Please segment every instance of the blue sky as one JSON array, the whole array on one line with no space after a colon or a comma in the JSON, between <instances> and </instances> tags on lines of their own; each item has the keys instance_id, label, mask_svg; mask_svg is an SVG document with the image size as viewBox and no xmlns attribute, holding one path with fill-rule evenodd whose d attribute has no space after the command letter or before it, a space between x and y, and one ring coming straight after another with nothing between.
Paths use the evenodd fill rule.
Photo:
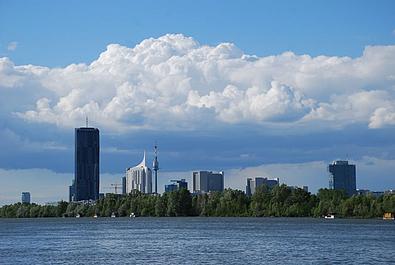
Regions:
<instances>
[{"instance_id":1,"label":"blue sky","mask_svg":"<svg viewBox=\"0 0 395 265\"><path fill-rule=\"evenodd\" d=\"M147 38L161 36L168 33L182 33L188 36L192 36L201 43L213 45L223 42L233 42L247 54L266 55L278 54L291 49L297 54L349 56L358 56L366 45L383 44L394 44L394 35L395 17L393 13L395 6L394 1L313 1L250 1L243 3L239 1L59 1L0 1L1 15L0 22L2 54L11 57L16 64L32 64L48 66L63 66L78 62L91 62L110 43L117 43L131 47ZM10 53L6 51L7 44L13 41L18 41L18 53Z\"/></svg>"},{"instance_id":2,"label":"blue sky","mask_svg":"<svg viewBox=\"0 0 395 265\"><path fill-rule=\"evenodd\" d=\"M67 197L67 187L73 175L73 128L84 125L84 116L89 115L91 124L101 129L101 167L103 187L118 181L125 168L138 163L144 149L150 151L155 140L159 142L162 173L159 188L174 177L190 178L190 171L197 169L226 170L226 185L242 189L246 178L255 175L279 177L283 182L294 185L310 185L312 192L327 185L326 164L335 159L349 159L357 164L357 187L378 190L395 189L395 146L393 138L395 123L395 2L389 1L225 1L0 1L0 204L18 200L21 191L30 190L38 203Z\"/></svg>"}]
</instances>

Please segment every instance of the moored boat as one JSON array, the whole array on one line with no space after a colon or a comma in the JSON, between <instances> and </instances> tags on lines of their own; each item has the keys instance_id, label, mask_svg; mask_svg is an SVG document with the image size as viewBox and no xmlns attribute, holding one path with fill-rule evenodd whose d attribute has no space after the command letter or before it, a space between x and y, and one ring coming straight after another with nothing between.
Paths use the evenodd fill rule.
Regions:
<instances>
[{"instance_id":1,"label":"moored boat","mask_svg":"<svg viewBox=\"0 0 395 265\"><path fill-rule=\"evenodd\" d=\"M112 212L111 217L111 218L115 218L116 216L114 212Z\"/></svg>"},{"instance_id":2,"label":"moored boat","mask_svg":"<svg viewBox=\"0 0 395 265\"><path fill-rule=\"evenodd\" d=\"M386 212L388 213L384 213L383 218L383 220L395 220L395 218L394 213L390 213Z\"/></svg>"},{"instance_id":3,"label":"moored boat","mask_svg":"<svg viewBox=\"0 0 395 265\"><path fill-rule=\"evenodd\" d=\"M326 219L335 219L335 218L334 214L328 214L323 217Z\"/></svg>"}]
</instances>

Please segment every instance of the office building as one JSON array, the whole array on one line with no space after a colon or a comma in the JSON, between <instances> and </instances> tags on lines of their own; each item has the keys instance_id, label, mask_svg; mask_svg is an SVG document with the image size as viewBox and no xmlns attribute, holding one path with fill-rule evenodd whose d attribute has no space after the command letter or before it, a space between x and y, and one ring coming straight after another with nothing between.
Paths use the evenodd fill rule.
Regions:
<instances>
[{"instance_id":1,"label":"office building","mask_svg":"<svg viewBox=\"0 0 395 265\"><path fill-rule=\"evenodd\" d=\"M127 194L126 189L126 176L125 176L123 177L122 178L122 193L123 195Z\"/></svg>"},{"instance_id":2,"label":"office building","mask_svg":"<svg viewBox=\"0 0 395 265\"><path fill-rule=\"evenodd\" d=\"M265 185L269 188L272 188L279 185L279 178L269 179L265 177L255 177L253 178L247 178L246 193L247 196L252 196L255 192L257 187L264 185Z\"/></svg>"},{"instance_id":3,"label":"office building","mask_svg":"<svg viewBox=\"0 0 395 265\"><path fill-rule=\"evenodd\" d=\"M73 178L72 183L73 184L69 186L69 202L75 201L75 181Z\"/></svg>"},{"instance_id":4,"label":"office building","mask_svg":"<svg viewBox=\"0 0 395 265\"><path fill-rule=\"evenodd\" d=\"M337 190L343 190L347 196L351 196L356 194L356 166L348 163L348 161L335 161L327 167L330 174L329 179L329 188Z\"/></svg>"},{"instance_id":5,"label":"office building","mask_svg":"<svg viewBox=\"0 0 395 265\"><path fill-rule=\"evenodd\" d=\"M377 198L384 195L388 193L388 191L384 192L385 191L372 191L365 189L357 189L356 192L357 195L369 196L369 195L374 197Z\"/></svg>"},{"instance_id":6,"label":"office building","mask_svg":"<svg viewBox=\"0 0 395 265\"><path fill-rule=\"evenodd\" d=\"M174 183L169 184L165 185L165 192L169 192L176 191L178 190L178 186Z\"/></svg>"},{"instance_id":7,"label":"office building","mask_svg":"<svg viewBox=\"0 0 395 265\"><path fill-rule=\"evenodd\" d=\"M134 167L126 169L126 175L125 173L126 181L126 193L137 190L143 193L147 193L148 194L152 193L152 170L147 166L146 161L146 156L144 151L143 161L142 159L141 163Z\"/></svg>"},{"instance_id":8,"label":"office building","mask_svg":"<svg viewBox=\"0 0 395 265\"><path fill-rule=\"evenodd\" d=\"M22 192L21 198L21 202L24 203L30 204L31 202L31 197L30 192Z\"/></svg>"},{"instance_id":9,"label":"office building","mask_svg":"<svg viewBox=\"0 0 395 265\"><path fill-rule=\"evenodd\" d=\"M74 201L95 200L99 199L99 130L95 128L84 127L75 129L75 178L73 191Z\"/></svg>"},{"instance_id":10,"label":"office building","mask_svg":"<svg viewBox=\"0 0 395 265\"><path fill-rule=\"evenodd\" d=\"M197 171L192 173L193 181L193 193L204 193L218 191L220 192L224 190L224 172L219 172L217 173L209 171Z\"/></svg>"},{"instance_id":11,"label":"office building","mask_svg":"<svg viewBox=\"0 0 395 265\"><path fill-rule=\"evenodd\" d=\"M297 186L288 186L288 188L290 188L292 190L302 189L303 191L308 192L308 186L301 186L303 187Z\"/></svg>"},{"instance_id":12,"label":"office building","mask_svg":"<svg viewBox=\"0 0 395 265\"><path fill-rule=\"evenodd\" d=\"M178 191L176 190L184 189L188 189L188 184L185 179L180 179L182 180L171 180L173 183L165 185L165 192Z\"/></svg>"}]
</instances>

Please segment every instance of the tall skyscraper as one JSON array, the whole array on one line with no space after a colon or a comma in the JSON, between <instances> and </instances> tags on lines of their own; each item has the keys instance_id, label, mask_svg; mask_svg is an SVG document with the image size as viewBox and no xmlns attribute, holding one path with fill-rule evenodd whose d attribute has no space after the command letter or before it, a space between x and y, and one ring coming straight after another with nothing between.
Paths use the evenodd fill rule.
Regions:
<instances>
[{"instance_id":1,"label":"tall skyscraper","mask_svg":"<svg viewBox=\"0 0 395 265\"><path fill-rule=\"evenodd\" d=\"M220 172L216 173L209 171L197 171L192 173L193 179L193 193L204 193L216 191L223 191L224 189L224 172Z\"/></svg>"},{"instance_id":2,"label":"tall skyscraper","mask_svg":"<svg viewBox=\"0 0 395 265\"><path fill-rule=\"evenodd\" d=\"M95 200L99 199L99 153L100 151L99 130L96 128L83 127L75 129L75 178L73 191L74 191L74 201L91 200Z\"/></svg>"},{"instance_id":3,"label":"tall skyscraper","mask_svg":"<svg viewBox=\"0 0 395 265\"><path fill-rule=\"evenodd\" d=\"M30 192L22 192L21 198L21 202L24 203L28 203L29 205L31 201L31 197Z\"/></svg>"},{"instance_id":4,"label":"tall skyscraper","mask_svg":"<svg viewBox=\"0 0 395 265\"><path fill-rule=\"evenodd\" d=\"M246 193L246 195L251 196L255 193L257 187L261 186L262 185L266 185L270 188L272 188L279 185L279 178L271 179L270 179L263 177L256 177L254 178L247 178Z\"/></svg>"},{"instance_id":5,"label":"tall skyscraper","mask_svg":"<svg viewBox=\"0 0 395 265\"><path fill-rule=\"evenodd\" d=\"M144 156L142 161L141 162L141 163L134 167L126 169L126 193L128 193L134 190L137 190L143 193L152 193L152 173L151 169L147 166L145 153L144 151Z\"/></svg>"},{"instance_id":6,"label":"tall skyscraper","mask_svg":"<svg viewBox=\"0 0 395 265\"><path fill-rule=\"evenodd\" d=\"M342 190L349 196L356 194L356 166L348 163L348 161L336 161L328 166L328 170L330 174L329 179L329 189Z\"/></svg>"}]
</instances>

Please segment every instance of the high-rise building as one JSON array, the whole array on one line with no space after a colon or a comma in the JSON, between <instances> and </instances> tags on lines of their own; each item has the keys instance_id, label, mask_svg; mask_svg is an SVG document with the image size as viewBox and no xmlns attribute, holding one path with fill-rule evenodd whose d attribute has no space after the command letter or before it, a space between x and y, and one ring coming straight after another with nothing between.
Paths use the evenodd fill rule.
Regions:
<instances>
[{"instance_id":1,"label":"high-rise building","mask_svg":"<svg viewBox=\"0 0 395 265\"><path fill-rule=\"evenodd\" d=\"M21 202L24 203L28 203L29 205L31 201L31 197L30 192L22 192L21 198Z\"/></svg>"},{"instance_id":2,"label":"high-rise building","mask_svg":"<svg viewBox=\"0 0 395 265\"><path fill-rule=\"evenodd\" d=\"M126 169L126 175L125 173L126 179L126 193L128 193L132 191L137 190L143 193L152 193L152 173L151 169L147 166L146 161L146 156L144 151L144 156L142 161L141 162L141 163L134 167Z\"/></svg>"},{"instance_id":3,"label":"high-rise building","mask_svg":"<svg viewBox=\"0 0 395 265\"><path fill-rule=\"evenodd\" d=\"M330 174L329 179L329 189L342 190L349 196L356 194L356 166L348 163L348 161L335 161L327 167Z\"/></svg>"},{"instance_id":4,"label":"high-rise building","mask_svg":"<svg viewBox=\"0 0 395 265\"><path fill-rule=\"evenodd\" d=\"M188 189L188 184L185 179L180 179L182 180L171 180L173 183L165 185L165 192L169 192L178 190L183 189Z\"/></svg>"},{"instance_id":5,"label":"high-rise building","mask_svg":"<svg viewBox=\"0 0 395 265\"><path fill-rule=\"evenodd\" d=\"M123 195L127 194L126 189L126 176L125 176L123 177L122 178L122 193Z\"/></svg>"},{"instance_id":6,"label":"high-rise building","mask_svg":"<svg viewBox=\"0 0 395 265\"><path fill-rule=\"evenodd\" d=\"M99 148L100 144L99 139L99 130L96 128L83 127L75 129L75 171L74 194L74 201L95 200L99 199Z\"/></svg>"},{"instance_id":7,"label":"high-rise building","mask_svg":"<svg viewBox=\"0 0 395 265\"><path fill-rule=\"evenodd\" d=\"M257 187L264 185L269 186L267 187L272 188L279 185L279 178L269 179L265 177L256 177L254 178L247 178L246 193L246 195L251 196L255 193Z\"/></svg>"},{"instance_id":8,"label":"high-rise building","mask_svg":"<svg viewBox=\"0 0 395 265\"><path fill-rule=\"evenodd\" d=\"M75 181L73 178L72 183L73 184L69 186L69 202L75 201Z\"/></svg>"},{"instance_id":9,"label":"high-rise building","mask_svg":"<svg viewBox=\"0 0 395 265\"><path fill-rule=\"evenodd\" d=\"M218 191L223 191L224 189L224 172L221 172L223 171L217 173L209 171L197 171L192 173L193 181L193 193L204 193Z\"/></svg>"}]
</instances>

